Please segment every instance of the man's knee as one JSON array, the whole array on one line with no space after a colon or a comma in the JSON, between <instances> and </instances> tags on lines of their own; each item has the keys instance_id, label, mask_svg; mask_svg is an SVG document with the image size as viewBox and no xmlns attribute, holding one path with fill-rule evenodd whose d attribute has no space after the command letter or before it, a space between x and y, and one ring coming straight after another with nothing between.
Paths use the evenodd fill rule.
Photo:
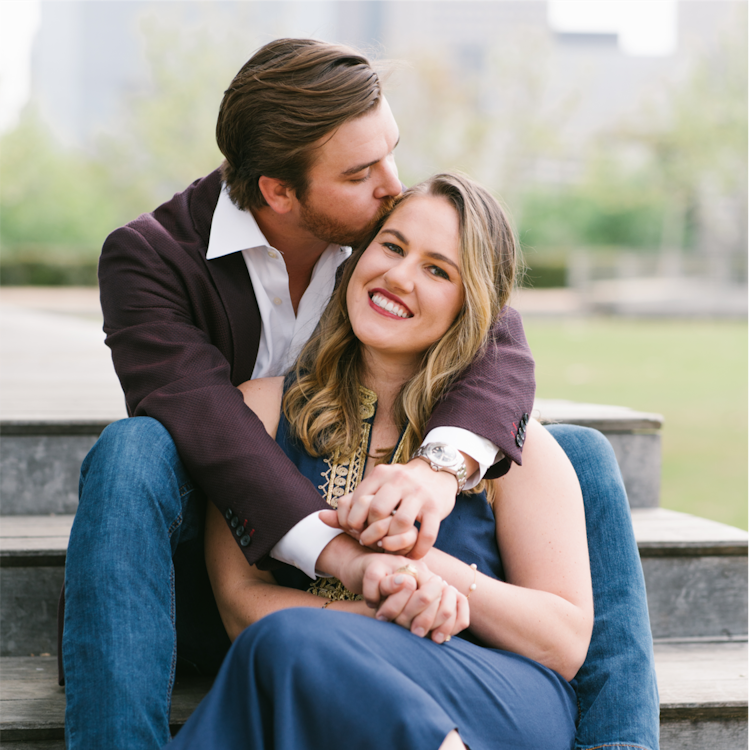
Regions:
<instances>
[{"instance_id":1,"label":"man's knee","mask_svg":"<svg viewBox=\"0 0 750 750\"><path fill-rule=\"evenodd\" d=\"M109 497L120 510L125 510L124 499L128 498L127 506L134 507L149 499L157 500L157 505L168 498L179 500L190 480L181 462L175 445L169 432L156 420L144 417L126 419L110 424L104 431L83 462L79 486L81 506L85 507L88 496L92 496L96 504L106 504Z\"/></svg>"},{"instance_id":2,"label":"man's knee","mask_svg":"<svg viewBox=\"0 0 750 750\"><path fill-rule=\"evenodd\" d=\"M161 423L151 417L134 417L117 421L110 424L104 429L89 455L94 457L99 453L106 453L108 460L117 460L135 458L145 460L163 453L175 451L174 442L170 434Z\"/></svg>"},{"instance_id":3,"label":"man's knee","mask_svg":"<svg viewBox=\"0 0 750 750\"><path fill-rule=\"evenodd\" d=\"M118 467L122 467L130 473L131 478L138 473L148 474L158 469L159 464L165 467L174 465L179 459L176 447L170 434L162 424L154 419L146 417L136 417L117 421L107 426L82 463L82 481L93 468L105 466L110 474L115 474Z\"/></svg>"},{"instance_id":4,"label":"man's knee","mask_svg":"<svg viewBox=\"0 0 750 750\"><path fill-rule=\"evenodd\" d=\"M567 424L548 425L547 429L566 453L575 466L576 461L588 462L617 461L611 445L604 435L597 430L579 425Z\"/></svg>"}]
</instances>

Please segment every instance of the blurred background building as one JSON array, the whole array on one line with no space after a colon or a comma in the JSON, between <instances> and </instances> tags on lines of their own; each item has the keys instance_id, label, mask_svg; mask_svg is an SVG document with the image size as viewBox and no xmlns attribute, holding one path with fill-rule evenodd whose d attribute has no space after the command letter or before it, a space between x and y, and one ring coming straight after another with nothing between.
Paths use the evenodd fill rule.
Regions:
<instances>
[{"instance_id":1,"label":"blurred background building","mask_svg":"<svg viewBox=\"0 0 750 750\"><path fill-rule=\"evenodd\" d=\"M270 0L237 2L149 2L145 0L60 0L41 2L31 58L31 96L16 126L2 136L2 283L90 279L100 243L109 229L152 207L221 162L212 134L222 90L254 49L276 36L310 36L352 44L381 59L398 61L389 84L389 97L402 131L398 165L407 184L440 169L461 168L502 195L516 219L529 268L525 284L532 287L566 286L577 291L585 306L614 312L744 314L747 304L747 3L722 0L640 3L595 0L407 1ZM37 167L27 174L31 154Z\"/></svg>"}]
</instances>

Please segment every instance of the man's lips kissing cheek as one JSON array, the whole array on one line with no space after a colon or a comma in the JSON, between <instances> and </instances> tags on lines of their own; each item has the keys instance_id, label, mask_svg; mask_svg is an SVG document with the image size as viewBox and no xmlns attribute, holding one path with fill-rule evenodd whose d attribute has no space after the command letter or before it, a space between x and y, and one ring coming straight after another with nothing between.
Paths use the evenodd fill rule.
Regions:
<instances>
[{"instance_id":1,"label":"man's lips kissing cheek","mask_svg":"<svg viewBox=\"0 0 750 750\"><path fill-rule=\"evenodd\" d=\"M380 314L392 318L401 319L413 317L413 313L409 309L399 298L383 289L378 288L369 292L369 301L370 307Z\"/></svg>"}]
</instances>

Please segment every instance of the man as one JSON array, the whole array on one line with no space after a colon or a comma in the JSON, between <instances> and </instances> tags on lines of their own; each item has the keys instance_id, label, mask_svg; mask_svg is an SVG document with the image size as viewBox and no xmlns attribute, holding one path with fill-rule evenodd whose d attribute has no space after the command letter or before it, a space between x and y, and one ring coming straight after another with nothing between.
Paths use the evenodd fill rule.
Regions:
<instances>
[{"instance_id":1,"label":"man","mask_svg":"<svg viewBox=\"0 0 750 750\"><path fill-rule=\"evenodd\" d=\"M105 430L82 467L80 505L71 536L66 569L64 631L61 651L67 692L66 737L68 748L156 748L167 742L170 700L177 658L208 670L219 663L228 644L211 595L203 563L202 520L206 499L219 507L250 564L294 564L313 578L317 571L347 579L335 564L339 533L318 517L325 506L316 489L293 468L247 407L235 386L251 378L283 374L314 327L334 285L338 267L401 188L393 158L399 132L369 61L347 48L306 40L277 40L260 49L234 78L221 103L216 137L226 160L222 167L154 211L115 231L104 244L99 273L105 329L131 417ZM447 444L454 457L436 470L420 459L399 467L382 467L358 487L352 503L370 502L370 522L396 511L383 543L385 549L406 544L417 558L429 549L464 477L498 476L520 461L526 423L533 404L533 364L517 314L508 309L495 327L493 344L459 381L433 417L425 445Z\"/></svg>"}]
</instances>

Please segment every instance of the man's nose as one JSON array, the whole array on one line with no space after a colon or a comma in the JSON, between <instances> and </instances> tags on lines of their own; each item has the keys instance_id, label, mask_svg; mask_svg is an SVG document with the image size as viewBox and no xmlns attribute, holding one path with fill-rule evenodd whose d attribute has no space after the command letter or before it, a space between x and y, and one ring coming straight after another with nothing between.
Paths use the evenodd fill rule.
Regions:
<instances>
[{"instance_id":1,"label":"man's nose","mask_svg":"<svg viewBox=\"0 0 750 750\"><path fill-rule=\"evenodd\" d=\"M374 193L375 198L395 197L402 192L403 187L398 177L398 171L395 159L392 155L384 161L381 173L381 179Z\"/></svg>"}]
</instances>

